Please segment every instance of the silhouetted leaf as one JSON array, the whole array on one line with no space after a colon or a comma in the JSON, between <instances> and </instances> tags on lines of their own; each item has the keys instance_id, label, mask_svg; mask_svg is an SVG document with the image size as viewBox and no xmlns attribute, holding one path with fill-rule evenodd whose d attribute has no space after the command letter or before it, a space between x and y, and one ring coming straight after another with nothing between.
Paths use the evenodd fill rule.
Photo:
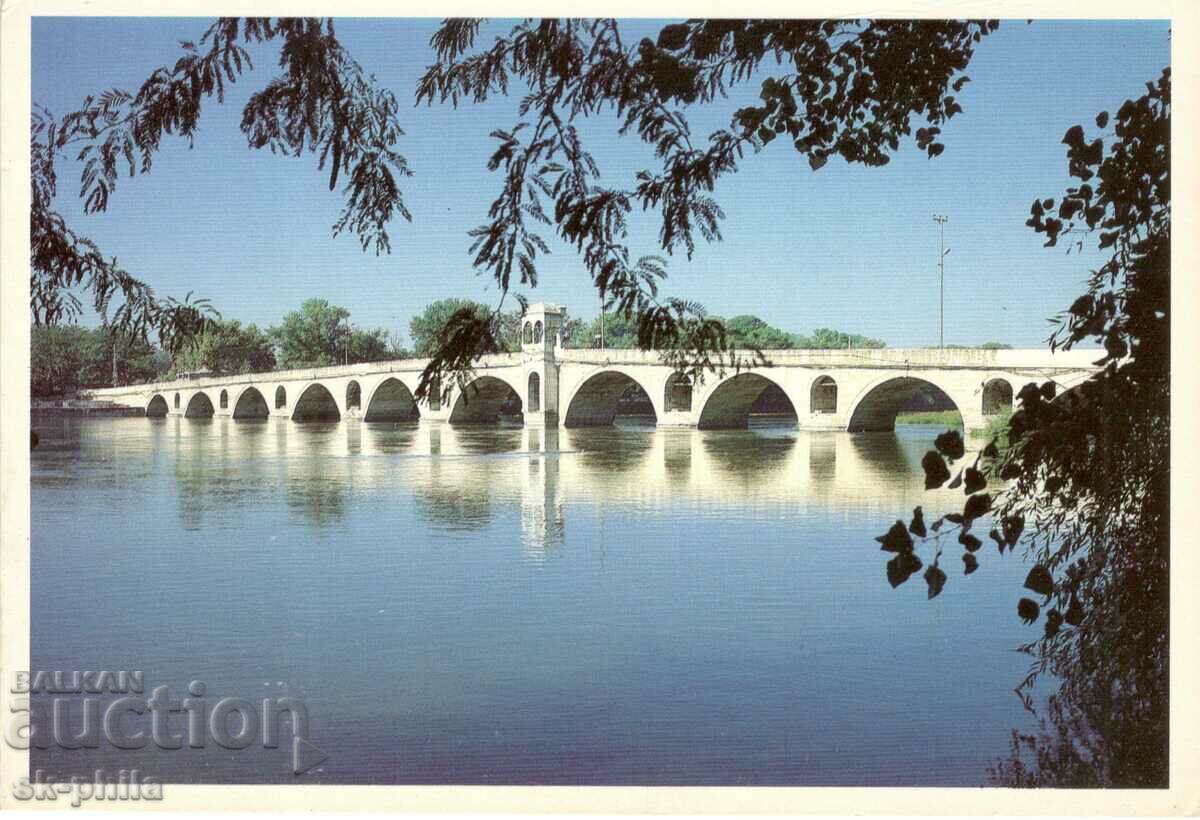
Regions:
<instances>
[{"instance_id":1,"label":"silhouetted leaf","mask_svg":"<svg viewBox=\"0 0 1200 820\"><path fill-rule=\"evenodd\" d=\"M887 576L890 584L894 589L909 579L911 575L920 570L923 565L919 557L911 552L905 552L897 555L887 563Z\"/></svg>"},{"instance_id":2,"label":"silhouetted leaf","mask_svg":"<svg viewBox=\"0 0 1200 820\"><path fill-rule=\"evenodd\" d=\"M1024 587L1044 596L1049 596L1053 591L1053 579L1050 573L1045 567L1039 565L1032 568L1028 574L1024 583Z\"/></svg>"},{"instance_id":3,"label":"silhouetted leaf","mask_svg":"<svg viewBox=\"0 0 1200 820\"><path fill-rule=\"evenodd\" d=\"M1000 455L994 439L985 446L982 452L982 456L989 458L996 458Z\"/></svg>"},{"instance_id":4,"label":"silhouetted leaf","mask_svg":"<svg viewBox=\"0 0 1200 820\"><path fill-rule=\"evenodd\" d=\"M1045 626L1045 637L1050 638L1059 632L1064 619L1062 614L1056 609L1052 609L1047 612Z\"/></svg>"},{"instance_id":5,"label":"silhouetted leaf","mask_svg":"<svg viewBox=\"0 0 1200 820\"><path fill-rule=\"evenodd\" d=\"M958 541L970 552L975 552L982 546L982 542L975 535L964 532L959 535Z\"/></svg>"},{"instance_id":6,"label":"silhouetted leaf","mask_svg":"<svg viewBox=\"0 0 1200 820\"><path fill-rule=\"evenodd\" d=\"M965 450L963 441L961 435L955 430L949 430L937 436L934 443L938 452L953 460L960 458L964 455Z\"/></svg>"},{"instance_id":7,"label":"silhouetted leaf","mask_svg":"<svg viewBox=\"0 0 1200 820\"><path fill-rule=\"evenodd\" d=\"M978 567L978 562L975 556L970 553L964 553L962 556L962 560L964 564L964 575L971 575Z\"/></svg>"},{"instance_id":8,"label":"silhouetted leaf","mask_svg":"<svg viewBox=\"0 0 1200 820\"><path fill-rule=\"evenodd\" d=\"M937 596L943 589L946 579L946 575L935 563L929 567L924 574L924 578L928 584L927 598L931 599Z\"/></svg>"},{"instance_id":9,"label":"silhouetted leaf","mask_svg":"<svg viewBox=\"0 0 1200 820\"><path fill-rule=\"evenodd\" d=\"M963 517L964 521L969 521L986 514L991 508L991 496L985 492L969 496L964 506Z\"/></svg>"},{"instance_id":10,"label":"silhouetted leaf","mask_svg":"<svg viewBox=\"0 0 1200 820\"><path fill-rule=\"evenodd\" d=\"M926 452L922 460L921 465L925 473L925 490L934 489L943 485L950 476L949 470L944 460L938 453L931 450Z\"/></svg>"},{"instance_id":11,"label":"silhouetted leaf","mask_svg":"<svg viewBox=\"0 0 1200 820\"><path fill-rule=\"evenodd\" d=\"M1082 623L1084 616L1084 611L1076 595L1072 594L1069 605L1064 617L1065 622L1073 627L1077 627Z\"/></svg>"},{"instance_id":12,"label":"silhouetted leaf","mask_svg":"<svg viewBox=\"0 0 1200 820\"><path fill-rule=\"evenodd\" d=\"M891 552L911 552L913 548L913 542L902 521L896 521L886 534L875 538L882 545L880 550Z\"/></svg>"},{"instance_id":13,"label":"silhouetted leaf","mask_svg":"<svg viewBox=\"0 0 1200 820\"><path fill-rule=\"evenodd\" d=\"M999 552L1003 554L1006 544L1004 540L996 529L993 528L989 533L989 535L997 544Z\"/></svg>"},{"instance_id":14,"label":"silhouetted leaf","mask_svg":"<svg viewBox=\"0 0 1200 820\"><path fill-rule=\"evenodd\" d=\"M973 467L968 467L964 473L964 492L968 494L975 493L986 488L987 482L981 471Z\"/></svg>"},{"instance_id":15,"label":"silhouetted leaf","mask_svg":"<svg viewBox=\"0 0 1200 820\"><path fill-rule=\"evenodd\" d=\"M1040 609L1037 603L1027 598L1021 598L1018 604L1018 614L1020 618L1024 623L1029 624L1033 623L1039 617Z\"/></svg>"},{"instance_id":16,"label":"silhouetted leaf","mask_svg":"<svg viewBox=\"0 0 1200 820\"><path fill-rule=\"evenodd\" d=\"M921 506L917 506L913 511L913 517L908 529L913 534L922 538L926 537L927 533L926 527L923 518L923 511Z\"/></svg>"},{"instance_id":17,"label":"silhouetted leaf","mask_svg":"<svg viewBox=\"0 0 1200 820\"><path fill-rule=\"evenodd\" d=\"M1024 525L1024 519L1020 516L1008 516L1002 519L1001 525L1005 541L1010 548L1014 547L1018 541L1023 531Z\"/></svg>"},{"instance_id":18,"label":"silhouetted leaf","mask_svg":"<svg viewBox=\"0 0 1200 820\"><path fill-rule=\"evenodd\" d=\"M660 30L657 44L659 48L673 51L681 49L686 44L689 28L687 24L673 24L665 26Z\"/></svg>"}]
</instances>

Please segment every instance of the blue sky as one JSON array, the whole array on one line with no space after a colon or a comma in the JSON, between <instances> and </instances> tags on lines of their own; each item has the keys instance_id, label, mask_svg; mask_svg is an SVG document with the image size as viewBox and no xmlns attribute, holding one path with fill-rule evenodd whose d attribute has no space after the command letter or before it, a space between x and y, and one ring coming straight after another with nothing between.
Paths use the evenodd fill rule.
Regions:
<instances>
[{"instance_id":1,"label":"blue sky","mask_svg":"<svg viewBox=\"0 0 1200 820\"><path fill-rule=\"evenodd\" d=\"M1006 21L980 45L967 71L972 80L957 97L965 110L943 128L944 155L931 161L909 143L883 169L848 165L836 157L815 174L785 139L776 141L720 183L715 194L726 214L723 243L698 245L694 258L670 256L667 292L696 299L721 316L749 313L796 333L824 326L880 337L891 346L936 345L938 325L937 229L930 215L946 213L946 342L968 344L997 340L1019 346L1041 346L1053 315L1080 293L1097 256L1047 248L1024 223L1034 197L1057 197L1069 182L1061 137L1067 129L1136 96L1171 62L1167 21ZM63 162L56 206L74 226L163 296L191 292L211 299L224 316L266 327L309 297L324 297L349 309L355 325L407 331L409 318L438 297L459 296L495 303L496 285L472 269L467 230L484 222L501 180L484 165L495 144L487 133L516 123L516 95L481 105L414 107L400 111L406 134L399 146L416 175L402 183L413 221L391 224L392 255L364 254L354 236L330 237L342 203L311 155L291 159L249 149L239 129L241 107L277 68L275 52L254 48L255 67L229 91L224 106L208 101L194 149L168 137L149 174L122 179L106 214L84 215L78 195L78 165ZM198 39L210 21L192 18L41 18L32 21L32 98L60 116L108 87L135 89L154 68L176 61L179 39ZM350 52L403 102L414 98L417 79L434 56L427 43L439 21L430 19L338 20L337 33ZM541 258L539 287L525 296L567 305L573 315L591 317L597 312L596 295L574 249L552 240L552 254ZM609 185L632 185L632 174L653 159L636 137L618 138L614 121L597 121L582 131ZM758 84L750 82L713 110L689 112L693 133L702 135L726 124L731 111L758 97ZM630 245L635 255L659 253L654 213L634 215ZM627 41L658 29L653 21L628 21ZM483 42L510 25L499 21L485 30Z\"/></svg>"}]
</instances>

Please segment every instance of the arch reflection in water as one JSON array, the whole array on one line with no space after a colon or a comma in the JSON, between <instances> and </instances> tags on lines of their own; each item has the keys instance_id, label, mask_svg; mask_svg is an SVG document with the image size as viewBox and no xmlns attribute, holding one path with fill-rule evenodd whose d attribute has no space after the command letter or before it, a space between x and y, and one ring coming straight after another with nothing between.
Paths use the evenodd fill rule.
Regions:
<instances>
[{"instance_id":1,"label":"arch reflection in water","mask_svg":"<svg viewBox=\"0 0 1200 820\"><path fill-rule=\"evenodd\" d=\"M939 430L929 427L898 434L807 433L779 427L738 431L633 430L616 427L560 430L554 428L456 427L444 424L290 424L264 421L188 420L175 417L166 419L164 432L172 437L181 509L190 528L222 505L260 502L282 492L288 507L318 530L336 524L357 502L399 504L408 496L417 515L441 532L480 531L497 521L502 508L519 503L523 549L564 543L569 507L623 506L652 510L672 498L700 505L714 513L748 503L786 511L805 501L869 509L892 516L917 504L934 504L938 499L915 482L921 456Z\"/></svg>"}]
</instances>

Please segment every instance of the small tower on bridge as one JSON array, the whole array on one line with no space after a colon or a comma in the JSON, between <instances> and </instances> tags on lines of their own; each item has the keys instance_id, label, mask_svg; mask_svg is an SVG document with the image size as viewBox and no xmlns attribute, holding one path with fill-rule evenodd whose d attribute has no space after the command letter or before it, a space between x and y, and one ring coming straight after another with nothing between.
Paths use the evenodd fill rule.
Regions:
<instances>
[{"instance_id":1,"label":"small tower on bridge","mask_svg":"<svg viewBox=\"0 0 1200 820\"><path fill-rule=\"evenodd\" d=\"M559 376L555 352L563 346L562 334L566 320L566 310L562 306L546 303L539 303L528 306L522 318L522 355L524 379L523 409L526 426L556 426L558 422Z\"/></svg>"}]
</instances>

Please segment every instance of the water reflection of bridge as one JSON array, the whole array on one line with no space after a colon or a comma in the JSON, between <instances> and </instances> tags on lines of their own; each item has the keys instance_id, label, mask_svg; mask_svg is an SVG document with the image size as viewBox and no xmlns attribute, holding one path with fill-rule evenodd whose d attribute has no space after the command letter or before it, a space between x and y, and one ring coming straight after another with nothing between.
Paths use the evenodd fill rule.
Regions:
<instances>
[{"instance_id":1,"label":"water reflection of bridge","mask_svg":"<svg viewBox=\"0 0 1200 820\"><path fill-rule=\"evenodd\" d=\"M843 511L848 519L866 509L887 517L939 500L921 488L919 461L926 442L905 441L894 433L854 434L781 430L716 431L608 428L571 430L519 427L465 427L431 424L320 423L297 425L227 419L197 420L174 417L153 421L153 447L172 447L182 516L189 527L198 527L208 510L221 510L282 488L287 505L306 525L322 529L337 525L354 497L355 510L393 501L399 492L411 495L419 515L445 533L480 530L509 510L519 508L523 542L533 555L563 542L567 508L616 508L624 516L668 506L693 506L698 517L728 508L765 515L788 515L800 505Z\"/></svg>"}]
</instances>

